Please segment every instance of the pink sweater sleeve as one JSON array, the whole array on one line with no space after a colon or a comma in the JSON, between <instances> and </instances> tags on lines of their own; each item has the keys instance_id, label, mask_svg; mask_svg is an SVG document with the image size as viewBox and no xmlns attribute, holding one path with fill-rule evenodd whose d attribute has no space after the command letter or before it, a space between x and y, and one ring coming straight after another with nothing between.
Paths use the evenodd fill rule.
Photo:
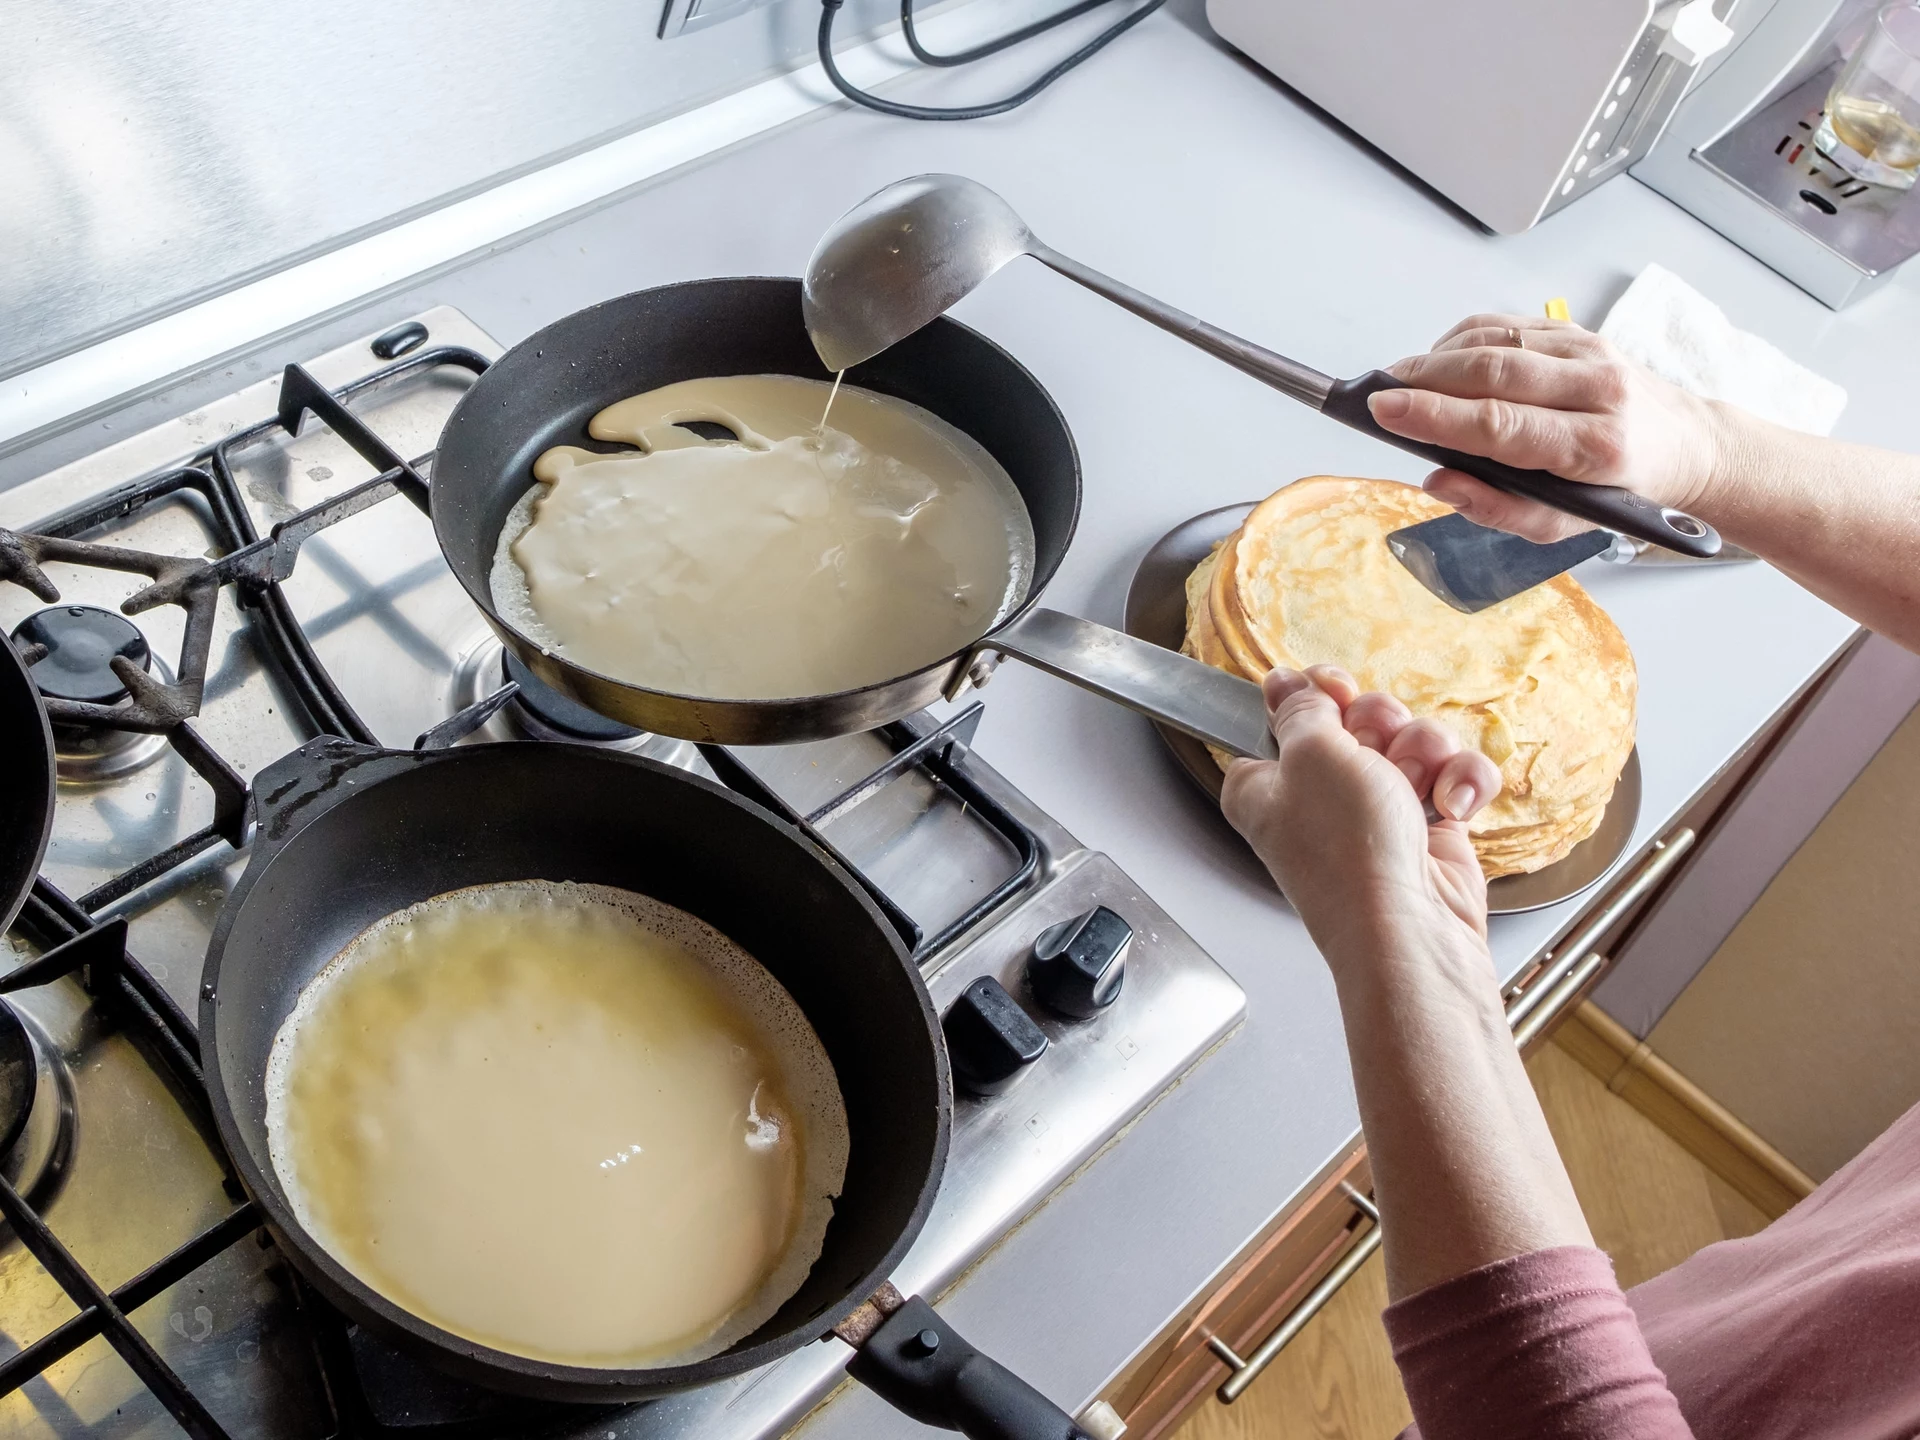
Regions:
<instances>
[{"instance_id":1,"label":"pink sweater sleeve","mask_svg":"<svg viewBox=\"0 0 1920 1440\"><path fill-rule=\"evenodd\" d=\"M1588 1247L1564 1247L1514 1257L1448 1280L1389 1306L1383 1318L1423 1440L1689 1440L1693 1434L1651 1356L1606 1255Z\"/></svg>"}]
</instances>

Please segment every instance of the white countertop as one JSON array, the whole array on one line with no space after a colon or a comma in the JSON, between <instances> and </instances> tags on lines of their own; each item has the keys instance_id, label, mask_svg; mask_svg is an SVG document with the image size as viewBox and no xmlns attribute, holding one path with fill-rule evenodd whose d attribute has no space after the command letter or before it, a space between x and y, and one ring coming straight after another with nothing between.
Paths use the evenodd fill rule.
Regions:
<instances>
[{"instance_id":1,"label":"white countertop","mask_svg":"<svg viewBox=\"0 0 1920 1440\"><path fill-rule=\"evenodd\" d=\"M305 332L331 344L437 302L455 305L509 344L564 312L615 293L704 274L797 273L824 225L858 197L903 174L940 169L970 174L1003 193L1050 243L1118 278L1323 370L1350 376L1418 349L1473 309L1533 311L1557 294L1590 324L1649 260L1676 270L1752 329L1851 390L1842 436L1897 446L1914 444L1920 273L1912 270L1855 309L1836 315L1632 179L1617 179L1523 237L1492 238L1212 40L1196 18L1160 15L1033 104L1004 118L958 125L916 124L840 108L819 114L580 218ZM1250 996L1247 1026L978 1267L941 1305L964 1334L1076 1409L1353 1135L1357 1121L1331 986L1309 939L1240 842L1173 764L1144 720L1012 663L987 688L979 752L1089 845L1107 851L1240 981ZM1082 450L1087 486L1079 534L1046 602L1115 625L1133 568L1148 545L1182 519L1318 471L1417 478L1420 463L1324 420L1033 265L1015 264L957 310L1031 367L1064 409ZM1852 634L1853 625L1773 571L1757 566L1653 572L1604 568L1583 577L1625 630L1641 669L1642 847ZM122 414L7 461L0 485L270 370L292 343L283 338ZM1568 907L1496 921L1493 941L1503 974L1518 972L1574 915ZM808 1424L809 1435L900 1434L913 1426L864 1392L849 1391Z\"/></svg>"}]
</instances>

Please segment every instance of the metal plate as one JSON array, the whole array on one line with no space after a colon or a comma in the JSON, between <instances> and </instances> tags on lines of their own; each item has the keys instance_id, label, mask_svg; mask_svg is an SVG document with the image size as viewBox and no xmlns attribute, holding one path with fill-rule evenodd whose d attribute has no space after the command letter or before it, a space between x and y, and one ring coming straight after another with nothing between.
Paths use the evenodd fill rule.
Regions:
<instances>
[{"instance_id":1,"label":"metal plate","mask_svg":"<svg viewBox=\"0 0 1920 1440\"><path fill-rule=\"evenodd\" d=\"M1210 511L1177 525L1150 548L1137 567L1126 598L1124 627L1129 635L1175 650L1184 639L1186 623L1185 580L1214 547L1239 527L1254 506L1251 501ZM1573 897L1592 886L1609 871L1631 841L1641 805L1641 775L1636 749L1630 754L1597 831L1562 860L1529 875L1508 876L1488 882L1489 913L1510 914L1539 909ZM1182 770L1217 802L1224 777L1203 743L1156 723L1155 727Z\"/></svg>"}]
</instances>

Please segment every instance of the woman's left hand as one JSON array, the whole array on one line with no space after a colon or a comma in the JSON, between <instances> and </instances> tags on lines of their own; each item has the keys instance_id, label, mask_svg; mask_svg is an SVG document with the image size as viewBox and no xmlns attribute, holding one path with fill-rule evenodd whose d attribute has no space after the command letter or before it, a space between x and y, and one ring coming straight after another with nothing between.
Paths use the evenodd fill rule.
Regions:
<instances>
[{"instance_id":1,"label":"woman's left hand","mask_svg":"<svg viewBox=\"0 0 1920 1440\"><path fill-rule=\"evenodd\" d=\"M1226 816L1254 848L1330 960L1367 951L1385 930L1411 924L1419 930L1452 929L1483 950L1486 930L1486 884L1464 823L1497 794L1502 781L1494 764L1432 719L1415 719L1400 701L1381 693L1360 694L1352 677L1336 667L1316 666L1303 673L1276 669L1263 684L1279 755L1272 761L1237 760L1228 772L1222 799ZM1424 803L1429 797L1442 818L1429 825Z\"/></svg>"}]
</instances>

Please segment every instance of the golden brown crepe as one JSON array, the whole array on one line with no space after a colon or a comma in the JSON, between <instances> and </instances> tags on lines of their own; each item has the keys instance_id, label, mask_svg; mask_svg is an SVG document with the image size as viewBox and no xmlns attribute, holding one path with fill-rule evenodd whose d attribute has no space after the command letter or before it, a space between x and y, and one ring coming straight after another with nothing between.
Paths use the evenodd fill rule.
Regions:
<instances>
[{"instance_id":1,"label":"golden brown crepe","mask_svg":"<svg viewBox=\"0 0 1920 1440\"><path fill-rule=\"evenodd\" d=\"M1536 870L1559 859L1595 830L1633 744L1637 681L1633 660L1620 631L1574 579L1565 575L1475 615L1460 614L1432 595L1390 555L1385 534L1449 511L1417 488L1388 481L1319 476L1298 480L1266 500L1189 578L1186 654L1255 680L1275 666L1337 665L1351 672L1362 689L1394 693L1418 716L1434 716L1501 770L1503 790L1468 827L1488 877Z\"/></svg>"}]
</instances>

